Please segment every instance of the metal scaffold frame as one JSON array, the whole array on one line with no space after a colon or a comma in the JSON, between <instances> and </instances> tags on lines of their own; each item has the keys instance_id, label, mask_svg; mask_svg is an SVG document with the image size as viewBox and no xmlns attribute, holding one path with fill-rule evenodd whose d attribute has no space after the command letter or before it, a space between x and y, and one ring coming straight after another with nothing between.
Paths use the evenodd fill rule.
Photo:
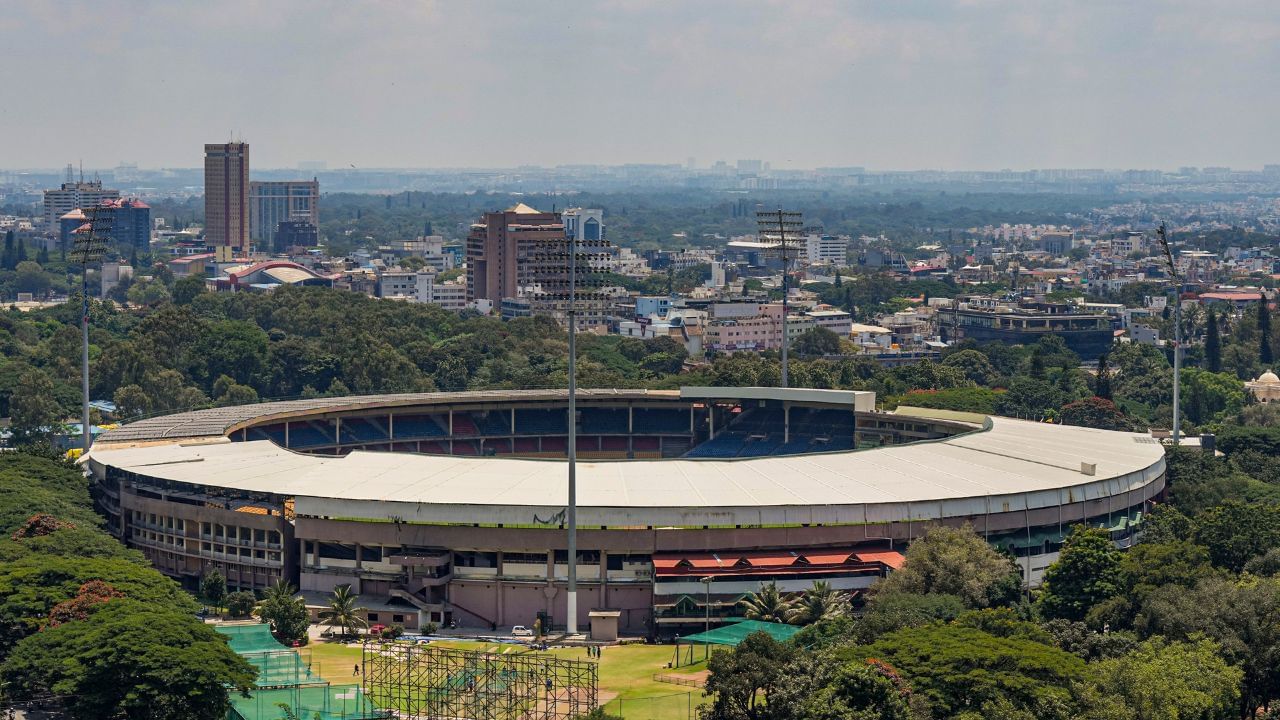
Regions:
<instances>
[{"instance_id":1,"label":"metal scaffold frame","mask_svg":"<svg viewBox=\"0 0 1280 720\"><path fill-rule=\"evenodd\" d=\"M378 707L395 711L402 717L427 719L514 720L570 720L594 710L598 701L598 668L596 662L564 659L552 655L526 652L496 653L405 643L368 643L363 646L363 679L365 695Z\"/></svg>"}]
</instances>

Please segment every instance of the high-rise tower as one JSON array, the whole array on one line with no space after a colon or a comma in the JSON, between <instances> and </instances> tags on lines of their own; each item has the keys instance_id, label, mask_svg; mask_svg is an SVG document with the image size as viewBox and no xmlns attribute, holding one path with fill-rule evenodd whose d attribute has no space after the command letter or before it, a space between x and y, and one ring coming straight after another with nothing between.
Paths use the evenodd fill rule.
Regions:
<instances>
[{"instance_id":1,"label":"high-rise tower","mask_svg":"<svg viewBox=\"0 0 1280 720\"><path fill-rule=\"evenodd\" d=\"M247 143L234 142L223 144L205 144L205 242L211 247L226 246L237 252L247 252L249 244L249 149Z\"/></svg>"}]
</instances>

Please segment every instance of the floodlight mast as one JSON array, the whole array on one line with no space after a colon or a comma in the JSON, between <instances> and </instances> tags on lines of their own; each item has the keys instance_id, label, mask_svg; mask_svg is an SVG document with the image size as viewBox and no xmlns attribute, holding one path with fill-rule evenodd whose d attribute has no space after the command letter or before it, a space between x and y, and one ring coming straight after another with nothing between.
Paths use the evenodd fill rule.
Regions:
<instances>
[{"instance_id":1,"label":"floodlight mast","mask_svg":"<svg viewBox=\"0 0 1280 720\"><path fill-rule=\"evenodd\" d=\"M1171 439L1175 448L1180 447L1180 421L1181 417L1180 398L1180 379L1182 347L1181 292L1182 283L1171 251L1166 224L1162 222L1156 232L1169 267L1170 276L1174 281L1174 347L1173 370L1173 390L1172 394L1173 412Z\"/></svg>"},{"instance_id":2,"label":"floodlight mast","mask_svg":"<svg viewBox=\"0 0 1280 720\"><path fill-rule=\"evenodd\" d=\"M610 245L604 238L579 238L576 232L565 232L555 237L539 240L534 255L533 276L533 297L539 304L539 310L564 311L568 324L568 356L567 500L565 519L568 574L566 601L566 628L569 635L578 633L577 590L577 544L576 455L577 421L576 334L583 307L602 301L603 295L597 290L603 281L595 272L606 257L605 249Z\"/></svg>"},{"instance_id":3,"label":"floodlight mast","mask_svg":"<svg viewBox=\"0 0 1280 720\"><path fill-rule=\"evenodd\" d=\"M89 208L87 215L88 222L78 228L75 234L72 258L80 264L82 269L81 340L82 338L81 368L82 402L82 453L88 453L92 442L89 413L90 392L89 385L89 329L90 307L87 272L89 263L101 258L104 252L102 234L108 231L112 216L109 208L98 205Z\"/></svg>"},{"instance_id":4,"label":"floodlight mast","mask_svg":"<svg viewBox=\"0 0 1280 720\"><path fill-rule=\"evenodd\" d=\"M798 236L803 225L800 212L792 212L779 210L757 212L758 232L766 253L781 258L782 266L781 375L780 387L785 388L789 387L789 340L788 336L789 296L788 274L791 257L789 251L798 241Z\"/></svg>"}]
</instances>

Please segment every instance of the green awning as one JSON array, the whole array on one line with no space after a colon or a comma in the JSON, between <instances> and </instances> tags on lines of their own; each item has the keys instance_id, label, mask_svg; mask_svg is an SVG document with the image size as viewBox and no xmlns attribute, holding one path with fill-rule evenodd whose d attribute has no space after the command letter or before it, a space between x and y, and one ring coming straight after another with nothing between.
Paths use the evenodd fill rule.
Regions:
<instances>
[{"instance_id":1,"label":"green awning","mask_svg":"<svg viewBox=\"0 0 1280 720\"><path fill-rule=\"evenodd\" d=\"M747 636L755 632L765 632L779 642L785 642L799 632L800 628L782 623L774 623L751 620L746 620L734 624L721 627L708 631L679 638L677 643L735 646L742 642Z\"/></svg>"}]
</instances>

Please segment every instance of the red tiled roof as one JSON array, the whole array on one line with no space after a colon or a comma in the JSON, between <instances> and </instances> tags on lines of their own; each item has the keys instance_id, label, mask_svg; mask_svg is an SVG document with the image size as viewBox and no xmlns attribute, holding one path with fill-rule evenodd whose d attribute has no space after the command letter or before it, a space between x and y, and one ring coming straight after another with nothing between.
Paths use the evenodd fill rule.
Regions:
<instances>
[{"instance_id":1,"label":"red tiled roof","mask_svg":"<svg viewBox=\"0 0 1280 720\"><path fill-rule=\"evenodd\" d=\"M855 553L855 557L862 562L871 562L880 563L896 570L901 568L905 561L904 555L900 552L888 550L890 551L866 552Z\"/></svg>"}]
</instances>

